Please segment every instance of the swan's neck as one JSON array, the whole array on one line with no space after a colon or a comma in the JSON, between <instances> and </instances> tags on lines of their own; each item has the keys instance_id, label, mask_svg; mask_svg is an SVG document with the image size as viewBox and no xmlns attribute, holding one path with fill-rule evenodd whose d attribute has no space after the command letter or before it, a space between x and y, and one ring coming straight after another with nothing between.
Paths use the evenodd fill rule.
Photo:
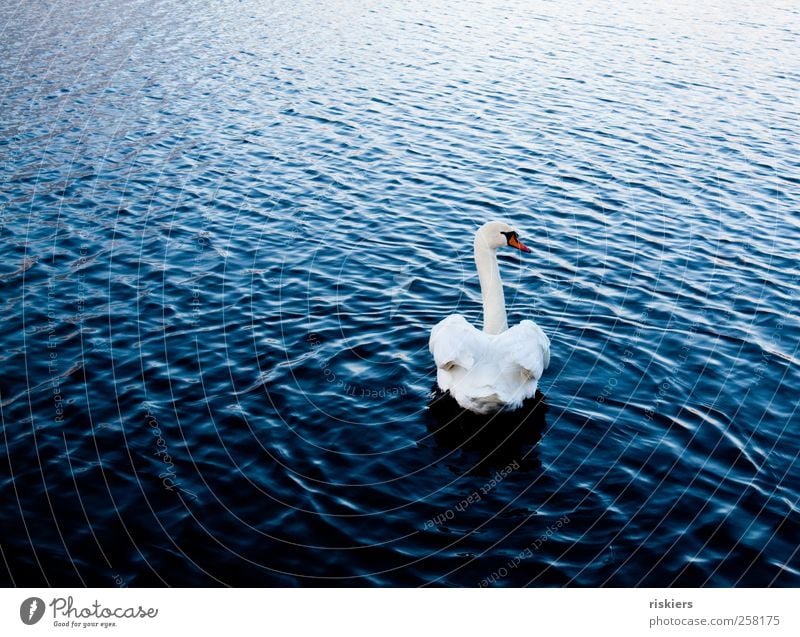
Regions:
<instances>
[{"instance_id":1,"label":"swan's neck","mask_svg":"<svg viewBox=\"0 0 800 637\"><path fill-rule=\"evenodd\" d=\"M503 332L508 328L503 288L496 256L496 251L485 244L480 237L476 237L475 246L475 260L480 281L484 314L483 331L490 334L498 334Z\"/></svg>"}]
</instances>

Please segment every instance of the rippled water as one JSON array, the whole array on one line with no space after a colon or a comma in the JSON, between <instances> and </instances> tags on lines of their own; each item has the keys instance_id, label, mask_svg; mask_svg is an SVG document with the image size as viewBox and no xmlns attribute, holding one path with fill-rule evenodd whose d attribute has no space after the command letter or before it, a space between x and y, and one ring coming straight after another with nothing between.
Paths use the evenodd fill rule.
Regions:
<instances>
[{"instance_id":1,"label":"rippled water","mask_svg":"<svg viewBox=\"0 0 800 637\"><path fill-rule=\"evenodd\" d=\"M109 2L3 3L0 7L0 166L3 258L0 264L2 444L0 546L2 581L19 585L716 585L800 585L798 305L800 236L797 90L800 73L800 12L790 3L587 4L460 2L431 3ZM511 219L535 253L500 258L511 322L533 317L552 339L552 362L541 383L548 411L517 428L526 435L502 447L450 430L426 407L435 373L426 345L431 326L454 310L480 322L479 290L471 254L472 233L485 219Z\"/></svg>"}]
</instances>

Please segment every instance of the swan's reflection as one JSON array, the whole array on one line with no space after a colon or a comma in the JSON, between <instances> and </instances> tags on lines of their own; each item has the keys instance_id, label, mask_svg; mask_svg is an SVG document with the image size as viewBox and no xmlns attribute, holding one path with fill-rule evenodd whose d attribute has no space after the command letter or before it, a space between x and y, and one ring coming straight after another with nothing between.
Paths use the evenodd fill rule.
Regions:
<instances>
[{"instance_id":1,"label":"swan's reflection","mask_svg":"<svg viewBox=\"0 0 800 637\"><path fill-rule=\"evenodd\" d=\"M462 451L473 457L475 463L470 473L482 475L515 461L526 465L526 469L538 469L541 465L531 449L539 442L546 427L547 406L545 396L537 390L535 396L525 401L520 408L512 411L502 411L489 415L481 415L462 408L449 394L434 386L428 404L427 427L437 444L445 451Z\"/></svg>"}]
</instances>

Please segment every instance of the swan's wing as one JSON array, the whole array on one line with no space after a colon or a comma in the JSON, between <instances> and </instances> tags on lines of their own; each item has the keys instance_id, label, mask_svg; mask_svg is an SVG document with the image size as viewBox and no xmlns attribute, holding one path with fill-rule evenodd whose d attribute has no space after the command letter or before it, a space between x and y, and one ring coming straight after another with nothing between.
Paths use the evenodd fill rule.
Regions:
<instances>
[{"instance_id":1,"label":"swan's wing","mask_svg":"<svg viewBox=\"0 0 800 637\"><path fill-rule=\"evenodd\" d=\"M511 328L503 334L509 356L516 363L522 367L526 375L537 380L541 377L544 370L549 366L550 358L550 340L535 323L529 320L525 320Z\"/></svg>"},{"instance_id":2,"label":"swan's wing","mask_svg":"<svg viewBox=\"0 0 800 637\"><path fill-rule=\"evenodd\" d=\"M461 314L456 314L447 317L441 321L432 329L429 344L429 348L438 369L449 371L456 365L468 370L475 364L475 350L474 345L476 328L469 324Z\"/></svg>"}]
</instances>

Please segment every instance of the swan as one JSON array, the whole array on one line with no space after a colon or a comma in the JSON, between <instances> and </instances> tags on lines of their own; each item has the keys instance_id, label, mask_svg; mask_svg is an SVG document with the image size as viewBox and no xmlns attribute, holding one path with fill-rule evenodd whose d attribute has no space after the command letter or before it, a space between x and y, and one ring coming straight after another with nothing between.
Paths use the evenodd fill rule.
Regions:
<instances>
[{"instance_id":1,"label":"swan","mask_svg":"<svg viewBox=\"0 0 800 637\"><path fill-rule=\"evenodd\" d=\"M550 356L550 340L532 320L525 320L508 329L503 288L498 266L496 250L506 245L529 254L531 250L520 241L517 231L507 223L500 221L490 221L478 229L474 241L474 257L479 277L484 311L483 331L479 331L460 314L449 315L432 328L429 343L429 348L437 367L437 382L440 389L450 394L462 408L478 414L491 414L501 410L513 410L519 408L525 400L534 396L543 371L548 367Z\"/></svg>"}]
</instances>

